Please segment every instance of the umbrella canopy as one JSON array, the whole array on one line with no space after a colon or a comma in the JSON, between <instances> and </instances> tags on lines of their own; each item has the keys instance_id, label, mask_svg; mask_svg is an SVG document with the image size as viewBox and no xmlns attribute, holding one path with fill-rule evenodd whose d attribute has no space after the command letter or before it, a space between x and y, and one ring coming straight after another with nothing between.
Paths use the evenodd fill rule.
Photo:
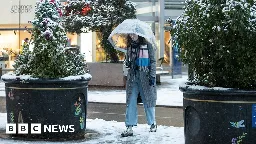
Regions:
<instances>
[{"instance_id":1,"label":"umbrella canopy","mask_svg":"<svg viewBox=\"0 0 256 144\"><path fill-rule=\"evenodd\" d=\"M114 47L116 49L123 52L126 52L126 47L127 35L130 34L136 34L145 38L148 42L152 44L153 48L156 49L156 39L153 32L152 31L150 26L146 23L137 19L126 19L113 30L110 35L108 39L110 42Z\"/></svg>"}]
</instances>

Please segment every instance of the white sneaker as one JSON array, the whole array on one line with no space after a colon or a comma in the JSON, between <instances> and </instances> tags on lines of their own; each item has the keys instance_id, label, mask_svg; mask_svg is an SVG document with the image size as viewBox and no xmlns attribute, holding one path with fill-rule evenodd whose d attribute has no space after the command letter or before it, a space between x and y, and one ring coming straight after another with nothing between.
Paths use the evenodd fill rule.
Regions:
<instances>
[{"instance_id":1,"label":"white sneaker","mask_svg":"<svg viewBox=\"0 0 256 144\"><path fill-rule=\"evenodd\" d=\"M122 132L121 136L124 137L133 136L133 133L132 126L128 126L126 130L123 132Z\"/></svg>"}]
</instances>

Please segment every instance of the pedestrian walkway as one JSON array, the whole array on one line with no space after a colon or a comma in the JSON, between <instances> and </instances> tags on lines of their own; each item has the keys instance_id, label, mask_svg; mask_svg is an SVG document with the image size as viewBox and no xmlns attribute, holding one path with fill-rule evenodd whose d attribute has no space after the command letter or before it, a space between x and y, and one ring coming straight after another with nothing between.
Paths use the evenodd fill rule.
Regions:
<instances>
[{"instance_id":1,"label":"pedestrian walkway","mask_svg":"<svg viewBox=\"0 0 256 144\"><path fill-rule=\"evenodd\" d=\"M161 75L161 85L157 85L157 106L178 107L182 107L183 103L183 93L179 90L179 86L183 84L187 81L187 75L182 75L182 78L178 78L174 79L169 75ZM88 92L88 101L90 102L103 103L122 103L122 104L126 103L126 93L125 89L121 88L123 89L112 87L103 87L105 88L93 87L91 89L89 85ZM5 101L5 91L4 84L2 81L0 84L0 102L1 104L1 99Z\"/></svg>"},{"instance_id":2,"label":"pedestrian walkway","mask_svg":"<svg viewBox=\"0 0 256 144\"><path fill-rule=\"evenodd\" d=\"M157 102L156 102L158 106L163 106L178 107L182 107L183 103L183 94L179 89L179 85L184 84L187 80L187 75L183 75L182 78L172 79L171 75L162 75L161 78L161 85L157 85ZM89 86L88 97L88 101L90 102L94 102L113 103L126 103L126 94L125 90L119 89L120 90L110 89L112 90L105 89L99 90L101 89L90 89L90 87Z\"/></svg>"},{"instance_id":3,"label":"pedestrian walkway","mask_svg":"<svg viewBox=\"0 0 256 144\"><path fill-rule=\"evenodd\" d=\"M86 119L86 132L89 132L85 136L86 138L82 140L72 141L51 142L48 140L43 140L31 141L23 139L21 140L12 140L9 136L5 134L5 126L7 117L6 113L0 113L0 144L18 144L22 143L27 144L53 144L57 143L66 144L74 143L79 144L101 144L105 143L112 144L184 144L184 132L183 127L179 127L165 126L158 125L158 130L154 133L149 133L149 126L145 124L138 124L138 126L133 128L134 132L134 136L130 137L123 138L120 136L121 132L125 130L123 122L112 121L108 121L101 119Z\"/></svg>"},{"instance_id":4,"label":"pedestrian walkway","mask_svg":"<svg viewBox=\"0 0 256 144\"><path fill-rule=\"evenodd\" d=\"M162 84L157 86L158 96L156 111L156 119L158 123L158 131L155 133L149 133L149 127L146 123L145 118L143 107L139 105L138 112L138 119L139 123L137 127L134 127L134 136L132 137L122 138L120 135L125 128L123 120L125 116L124 114L125 110L125 90L123 89L109 88L111 89L101 88L89 88L88 94L88 98L89 104L88 104L86 125L88 133L86 140L61 142L60 143L66 144L70 143L91 144L109 143L110 144L157 144L184 144L184 137L182 99L182 92L179 91L179 85L184 83L187 79L187 76L185 75L181 78L176 79L172 79L170 75L162 75L161 80ZM18 143L35 144L42 144L55 143L57 142L37 141L17 140L13 140L6 136L5 131L5 126L7 118L5 111L5 93L4 84L3 81L0 85L0 113L0 136L0 144L14 144ZM96 133L89 133L93 131Z\"/></svg>"},{"instance_id":5,"label":"pedestrian walkway","mask_svg":"<svg viewBox=\"0 0 256 144\"><path fill-rule=\"evenodd\" d=\"M115 120L113 121L123 122L125 118L125 114L126 106L125 104L117 104L99 103L89 103L87 109L87 118L92 119L101 118L108 121ZM179 108L161 107L156 107L156 120L159 125L182 127L184 126L183 121L183 108ZM139 105L138 108L138 123L142 124L146 124L147 123L143 105Z\"/></svg>"}]
</instances>

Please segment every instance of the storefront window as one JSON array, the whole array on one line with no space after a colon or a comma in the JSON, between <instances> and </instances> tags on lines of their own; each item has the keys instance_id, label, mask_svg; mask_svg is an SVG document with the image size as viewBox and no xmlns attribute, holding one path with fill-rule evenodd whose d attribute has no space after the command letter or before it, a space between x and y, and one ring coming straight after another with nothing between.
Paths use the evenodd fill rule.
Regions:
<instances>
[{"instance_id":1,"label":"storefront window","mask_svg":"<svg viewBox=\"0 0 256 144\"><path fill-rule=\"evenodd\" d=\"M3 30L0 31L0 58L1 62L0 66L3 68L13 68L12 66L14 62L14 61L17 57L22 51L22 45L25 39L27 39L29 40L31 36L27 31L23 30L5 30L2 28Z\"/></svg>"},{"instance_id":2,"label":"storefront window","mask_svg":"<svg viewBox=\"0 0 256 144\"><path fill-rule=\"evenodd\" d=\"M31 38L31 34L28 30L32 29L32 25L29 21L33 20L34 18L35 8L36 4L36 0L12 0L10 1L2 1L2 3L0 6L1 11L0 16L1 17L0 22L0 67L3 68L13 68L14 61L17 57L22 51L22 45L26 39L28 42ZM67 34L69 40L67 46L73 47L77 47L78 44L77 39L77 35L75 34ZM30 50L32 50L34 46L30 45Z\"/></svg>"},{"instance_id":3,"label":"storefront window","mask_svg":"<svg viewBox=\"0 0 256 144\"><path fill-rule=\"evenodd\" d=\"M73 34L67 33L68 41L67 47L77 47L77 36L78 38L77 34Z\"/></svg>"},{"instance_id":4,"label":"storefront window","mask_svg":"<svg viewBox=\"0 0 256 144\"><path fill-rule=\"evenodd\" d=\"M101 62L106 61L106 55L104 50L100 43L101 43L101 42L98 35L100 34L97 32L96 37L96 62Z\"/></svg>"},{"instance_id":5,"label":"storefront window","mask_svg":"<svg viewBox=\"0 0 256 144\"><path fill-rule=\"evenodd\" d=\"M31 35L31 34L26 31L26 30L31 28L33 26L28 22L34 18L34 13L36 2L36 0L12 0L10 1L2 1L2 3L0 6L1 11L0 15L1 19L0 20L0 67L3 68L13 68L14 61L17 57L22 51L22 43L23 43L25 39L30 39Z\"/></svg>"}]
</instances>

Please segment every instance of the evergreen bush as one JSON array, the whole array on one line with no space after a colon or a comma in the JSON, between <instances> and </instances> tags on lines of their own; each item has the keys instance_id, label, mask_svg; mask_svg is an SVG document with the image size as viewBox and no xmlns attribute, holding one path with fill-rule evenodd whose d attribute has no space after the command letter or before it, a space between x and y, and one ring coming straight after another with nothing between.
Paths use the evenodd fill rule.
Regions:
<instances>
[{"instance_id":1,"label":"evergreen bush","mask_svg":"<svg viewBox=\"0 0 256 144\"><path fill-rule=\"evenodd\" d=\"M45 79L52 79L61 78L69 76L83 75L88 71L85 69L86 65L84 62L84 57L79 53L70 51L66 48L67 42L67 38L65 30L62 26L61 18L62 14L59 0L41 0L37 5L35 13L35 19L31 22L33 26L31 38L29 44L25 43L23 46L23 51L15 61L15 65L14 66L16 75L30 75L33 77ZM29 51L28 46L33 43L34 47L33 51Z\"/></svg>"},{"instance_id":2,"label":"evergreen bush","mask_svg":"<svg viewBox=\"0 0 256 144\"><path fill-rule=\"evenodd\" d=\"M256 43L255 39L256 35L256 2L253 0L186 0L184 13L176 20L176 23L172 31L174 45L178 44L181 52L180 59L191 68L195 75L189 80L194 84L212 87L224 87L246 89L256 89L256 69L255 65L256 61Z\"/></svg>"},{"instance_id":3,"label":"evergreen bush","mask_svg":"<svg viewBox=\"0 0 256 144\"><path fill-rule=\"evenodd\" d=\"M64 28L69 32L73 34L74 33L80 34L81 33L86 32L89 30L86 28L90 28L93 23L91 21L93 12L91 8L90 2L86 0L69 0L64 6L63 8L64 12L63 18L64 24Z\"/></svg>"},{"instance_id":4,"label":"evergreen bush","mask_svg":"<svg viewBox=\"0 0 256 144\"><path fill-rule=\"evenodd\" d=\"M112 31L117 25L121 23L126 19L136 18L136 13L135 4L129 0L94 0L90 1L84 0L69 0L64 7L65 15L64 13L65 28L68 32L75 33L79 34L83 32L87 32L89 30L96 32L100 32L99 36L100 44L105 51L110 62L116 63L119 62L118 52L115 50L108 40L107 40Z\"/></svg>"}]
</instances>

